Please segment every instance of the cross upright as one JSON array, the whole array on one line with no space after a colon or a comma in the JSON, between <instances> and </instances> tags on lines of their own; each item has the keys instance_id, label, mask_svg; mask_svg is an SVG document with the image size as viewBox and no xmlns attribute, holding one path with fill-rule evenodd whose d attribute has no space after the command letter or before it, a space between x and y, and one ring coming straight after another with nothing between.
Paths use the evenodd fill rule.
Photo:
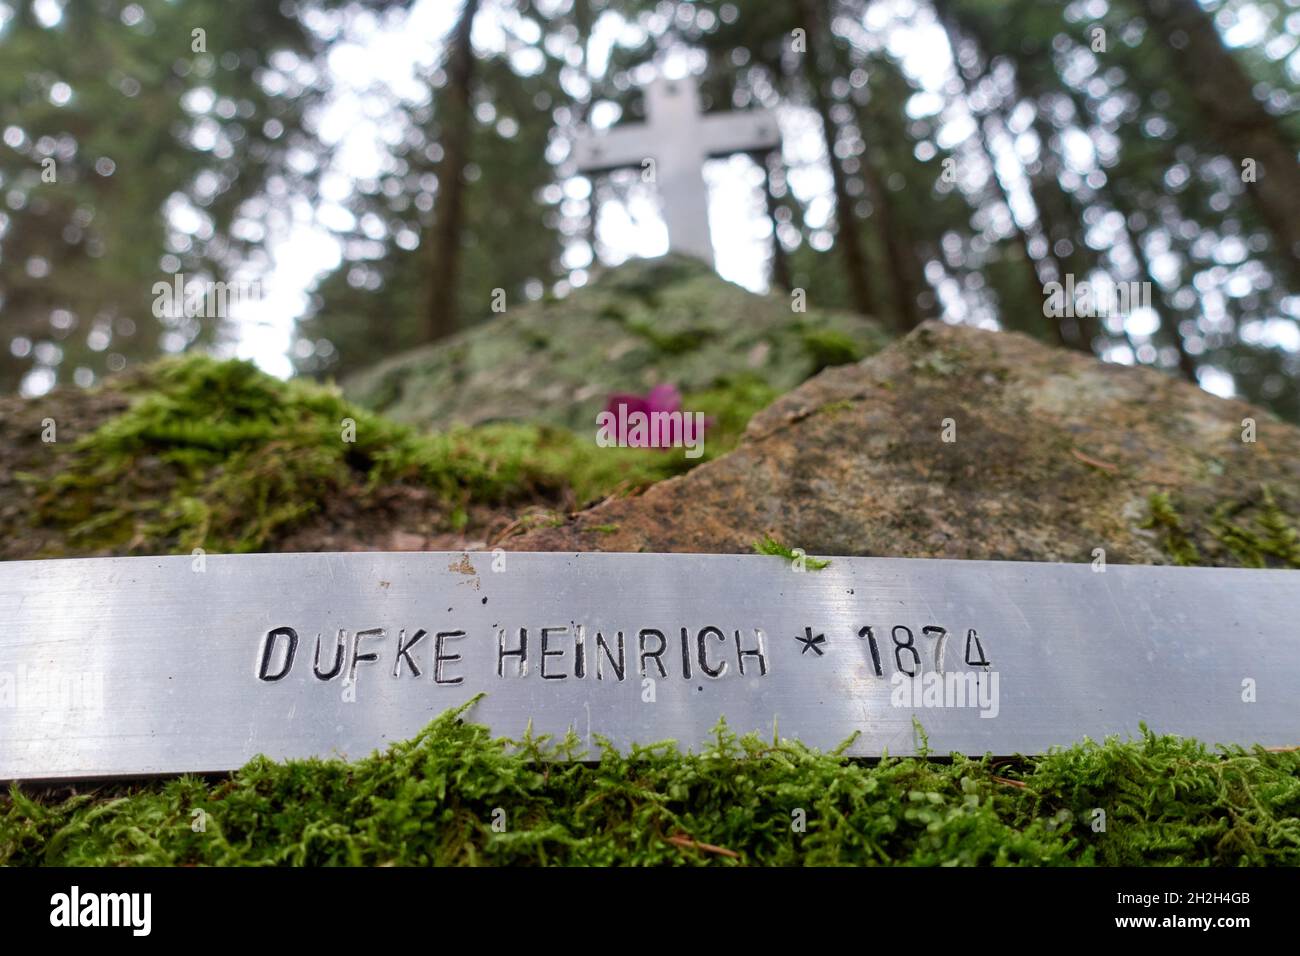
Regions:
<instances>
[{"instance_id":1,"label":"cross upright","mask_svg":"<svg viewBox=\"0 0 1300 956\"><path fill-rule=\"evenodd\" d=\"M697 257L712 265L714 260L709 228L707 190L703 177L703 165L709 158L773 149L780 145L779 126L771 111L759 110L701 114L695 78L671 79L660 76L646 90L646 123L619 125L603 132L583 135L574 141L574 155L580 173L591 174L627 167L641 167L652 158L671 250Z\"/></svg>"}]
</instances>

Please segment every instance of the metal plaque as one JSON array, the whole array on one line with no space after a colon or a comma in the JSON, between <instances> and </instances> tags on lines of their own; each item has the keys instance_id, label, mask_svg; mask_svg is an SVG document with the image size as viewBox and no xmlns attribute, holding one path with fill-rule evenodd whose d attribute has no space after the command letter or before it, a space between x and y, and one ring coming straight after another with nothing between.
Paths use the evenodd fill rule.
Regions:
<instances>
[{"instance_id":1,"label":"metal plaque","mask_svg":"<svg viewBox=\"0 0 1300 956\"><path fill-rule=\"evenodd\" d=\"M435 715L484 692L468 716L504 736L575 731L593 751L598 734L620 747L669 739L697 748L722 716L732 729L832 748L857 732L848 754L915 753L924 732L932 752L1017 754L1149 728L1217 743L1300 744L1300 572L837 557L822 571L759 555L486 553L344 553L60 560L0 563L0 779L49 779L233 770L254 756L358 758L417 732Z\"/></svg>"}]
</instances>

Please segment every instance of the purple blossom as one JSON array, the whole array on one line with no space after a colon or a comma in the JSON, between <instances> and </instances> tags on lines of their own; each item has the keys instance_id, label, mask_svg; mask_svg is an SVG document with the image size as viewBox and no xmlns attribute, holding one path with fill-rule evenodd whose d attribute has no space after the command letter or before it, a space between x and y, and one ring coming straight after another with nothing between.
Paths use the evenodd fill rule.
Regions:
<instances>
[{"instance_id":1,"label":"purple blossom","mask_svg":"<svg viewBox=\"0 0 1300 956\"><path fill-rule=\"evenodd\" d=\"M619 444L631 447L649 447L666 448L689 444L684 438L691 438L696 442L703 436L690 434L683 436L683 422L690 431L694 432L694 417L692 413L683 413L681 407L681 395L677 388L669 383L654 386L646 395L619 393L612 394L608 397L605 411L614 416L617 422L616 440ZM644 438L638 434L629 434L634 430L627 426L635 413L641 413L649 418L657 413L667 413L671 415L666 428L650 428ZM702 423L706 429L712 422L709 418Z\"/></svg>"}]
</instances>

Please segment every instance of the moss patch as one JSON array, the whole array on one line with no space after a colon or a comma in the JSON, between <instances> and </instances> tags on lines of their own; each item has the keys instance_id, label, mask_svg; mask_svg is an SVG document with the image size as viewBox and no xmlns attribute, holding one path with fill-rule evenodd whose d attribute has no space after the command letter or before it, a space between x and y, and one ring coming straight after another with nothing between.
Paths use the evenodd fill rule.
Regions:
<instances>
[{"instance_id":1,"label":"moss patch","mask_svg":"<svg viewBox=\"0 0 1300 956\"><path fill-rule=\"evenodd\" d=\"M578 753L577 740L494 741L485 728L462 720L465 708L438 716L419 736L359 762L254 760L235 775L211 783L191 776L140 786L41 794L14 787L0 803L0 865L466 865L859 864L962 865L1300 865L1300 753L1232 749L1215 754L1197 742L1147 733L1138 741L1085 743L1031 760L997 761L991 758L853 760L788 742L736 736L720 724L711 743L697 754L681 756L668 743L636 748L624 755L602 746L596 762L552 762Z\"/></svg>"},{"instance_id":2,"label":"moss patch","mask_svg":"<svg viewBox=\"0 0 1300 956\"><path fill-rule=\"evenodd\" d=\"M550 425L495 423L425 434L347 403L335 390L304 381L284 382L261 373L252 364L197 355L160 363L124 385L131 404L60 454L54 470L27 478L35 490L34 523L60 531L65 553L185 553L197 548L226 553L265 550L305 520L344 505L365 507L404 488L430 497L442 528L461 530L476 506L576 508L611 495L634 492L734 448L749 418L775 396L772 388L746 375L685 397L685 408L711 417L702 459L687 459L679 450L599 448L593 436Z\"/></svg>"},{"instance_id":3,"label":"moss patch","mask_svg":"<svg viewBox=\"0 0 1300 956\"><path fill-rule=\"evenodd\" d=\"M643 392L657 384L671 384L685 394L720 388L738 376L755 375L783 394L826 366L851 361L883 348L891 338L874 322L856 315L818 310L794 312L786 295L756 296L723 280L700 263L672 256L662 260L633 260L614 270L603 271L559 303L522 303L443 342L417 348L350 375L344 381L345 394L363 406L419 428L506 421L557 425L585 433L610 394Z\"/></svg>"},{"instance_id":4,"label":"moss patch","mask_svg":"<svg viewBox=\"0 0 1300 956\"><path fill-rule=\"evenodd\" d=\"M722 379L712 388L688 393L683 398L683 409L692 412L702 412L712 420L706 435L705 452L709 459L731 450L739 441L750 419L778 397L778 390L758 377L751 375L738 375Z\"/></svg>"},{"instance_id":5,"label":"moss patch","mask_svg":"<svg viewBox=\"0 0 1300 956\"><path fill-rule=\"evenodd\" d=\"M753 548L756 554L782 557L791 562L798 562L802 560L804 566L810 570L823 570L831 564L830 559L821 559L807 556L802 552L785 545L776 540L771 535L766 535L763 539L754 543Z\"/></svg>"},{"instance_id":6,"label":"moss patch","mask_svg":"<svg viewBox=\"0 0 1300 956\"><path fill-rule=\"evenodd\" d=\"M1162 548L1175 564L1183 566L1193 566L1201 563L1200 553L1189 537L1177 512L1168 494L1163 492L1152 493L1148 501L1150 513L1140 526L1158 532Z\"/></svg>"},{"instance_id":7,"label":"moss patch","mask_svg":"<svg viewBox=\"0 0 1300 956\"><path fill-rule=\"evenodd\" d=\"M833 328L809 328L802 333L802 344L812 361L814 374L826 368L860 361L867 353L867 349L852 337L841 331Z\"/></svg>"},{"instance_id":8,"label":"moss patch","mask_svg":"<svg viewBox=\"0 0 1300 956\"><path fill-rule=\"evenodd\" d=\"M1149 513L1141 526L1158 532L1162 549L1176 565L1189 565L1300 568L1300 535L1295 518L1284 509L1267 486L1248 498L1220 503L1200 522L1195 522L1181 513L1174 500L1167 492L1153 493L1148 500Z\"/></svg>"},{"instance_id":9,"label":"moss patch","mask_svg":"<svg viewBox=\"0 0 1300 956\"><path fill-rule=\"evenodd\" d=\"M430 492L441 505L450 527L462 522L467 506L565 500L577 504L647 484L690 466L680 458L637 449L600 449L593 440L556 427L501 423L426 435L371 414L343 400L334 390L299 381L283 382L260 372L248 363L195 356L161 363L127 386L132 405L72 446L56 475L37 478L36 522L63 530L69 551L101 550L158 553L203 549L233 553L265 548L287 529L336 502L364 500L382 486L398 484Z\"/></svg>"},{"instance_id":10,"label":"moss patch","mask_svg":"<svg viewBox=\"0 0 1300 956\"><path fill-rule=\"evenodd\" d=\"M682 355L698 350L717 335L713 330L705 328L691 328L674 331L664 331L649 320L631 320L626 323L627 330L642 337L661 353L667 355Z\"/></svg>"}]
</instances>

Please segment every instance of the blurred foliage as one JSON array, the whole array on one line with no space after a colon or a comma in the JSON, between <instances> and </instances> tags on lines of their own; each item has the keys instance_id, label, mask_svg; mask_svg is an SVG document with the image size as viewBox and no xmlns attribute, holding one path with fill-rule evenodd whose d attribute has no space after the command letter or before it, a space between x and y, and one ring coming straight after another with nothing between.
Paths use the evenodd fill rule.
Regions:
<instances>
[{"instance_id":1,"label":"blurred foliage","mask_svg":"<svg viewBox=\"0 0 1300 956\"><path fill-rule=\"evenodd\" d=\"M544 40L559 36L566 25L563 18L546 19L528 2L513 10L490 0L479 11L479 18L496 16L513 25L503 51L480 52L470 98L474 122L468 152L457 310L462 326L491 318L495 295L503 296L497 310L543 294L562 270L559 209L562 193L548 155L560 132L556 124L571 102L561 82L567 60ZM439 165L442 156L439 102L451 93L441 58L428 76L429 98L414 104L395 100L389 104L401 133L400 142L388 152L381 175L361 183L349 206L358 224L354 232L342 234L345 262L318 284L309 316L300 323L296 366L302 371L341 376L428 340L433 244L427 240L436 221ZM513 67L525 44L536 56L526 72ZM539 40L527 45L519 38L522 23L531 24ZM383 234L381 239L370 238L367 229Z\"/></svg>"},{"instance_id":2,"label":"blurred foliage","mask_svg":"<svg viewBox=\"0 0 1300 956\"><path fill-rule=\"evenodd\" d=\"M40 4L0 1L0 331L0 390L11 391L35 368L37 385L79 380L82 384L141 359L219 338L221 322L189 317L155 317L153 283L171 282L173 272L195 279L229 280L240 266L263 264L271 209L291 195L311 196L322 164L322 146L304 120L326 93L326 78L315 60L326 44L300 20L294 4L246 0L121 1L109 0Z\"/></svg>"},{"instance_id":3,"label":"blurred foliage","mask_svg":"<svg viewBox=\"0 0 1300 956\"><path fill-rule=\"evenodd\" d=\"M866 310L902 332L926 317L1000 326L1116 360L1161 368L1300 420L1300 184L1299 36L1296 0L924 0L903 15L881 0L698 0L692 3L655 0L482 0L475 12L475 68L465 90L456 89L440 37L414 97L381 85L364 93L382 129L379 172L352 182L340 227L341 263L321 276L298 330L293 361L302 373L340 376L428 340L431 297L447 116L462 92L472 105L455 307L462 325L492 321L494 304L565 295L593 263L595 204L645 190L631 175L573 179L567 141L598 113L631 122L645 117L640 88L663 60L687 50L708 110L783 107L808 133L787 148L788 168L769 166L768 207L773 280L808 290L817 307ZM198 0L64 4L61 23L43 26L31 4L0 0L0 281L6 348L0 350L0 388L11 389L34 367L63 381L221 335L216 322L152 317L151 284L174 271L228 278L242 264L254 276L267 264L266 241L297 197L313 200L317 178L336 161L314 121L339 78L323 58L340 44L360 43L357 24L399 25L403 6L349 2L299 5ZM1048 283L1149 282L1152 308L1130 317L1044 315ZM825 186L824 162L837 173L844 209ZM206 28L207 54L190 53L192 28ZM41 182L42 158L55 158L59 182ZM954 59L936 82L918 68ZM1263 164L1247 182L1241 164L1253 158Z\"/></svg>"}]
</instances>

